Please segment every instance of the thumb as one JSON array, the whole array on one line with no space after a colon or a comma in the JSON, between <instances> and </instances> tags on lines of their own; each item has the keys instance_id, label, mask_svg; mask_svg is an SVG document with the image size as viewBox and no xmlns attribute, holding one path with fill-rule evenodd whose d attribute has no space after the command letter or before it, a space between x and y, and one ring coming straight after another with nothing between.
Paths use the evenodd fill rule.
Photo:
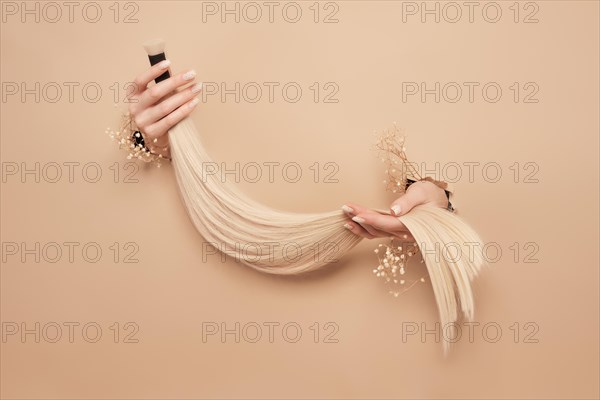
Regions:
<instances>
[{"instance_id":1,"label":"thumb","mask_svg":"<svg viewBox=\"0 0 600 400\"><path fill-rule=\"evenodd\" d=\"M420 190L412 190L414 191L409 191L402 196L395 200L391 205L390 209L393 216L399 216L404 215L410 211L414 207L424 202L424 193Z\"/></svg>"}]
</instances>

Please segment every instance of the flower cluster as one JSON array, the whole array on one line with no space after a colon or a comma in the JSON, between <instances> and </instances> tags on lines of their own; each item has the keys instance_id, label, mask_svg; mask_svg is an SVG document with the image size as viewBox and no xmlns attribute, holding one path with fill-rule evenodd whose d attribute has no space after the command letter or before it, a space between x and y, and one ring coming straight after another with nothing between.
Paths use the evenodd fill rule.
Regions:
<instances>
[{"instance_id":1,"label":"flower cluster","mask_svg":"<svg viewBox=\"0 0 600 400\"><path fill-rule=\"evenodd\" d=\"M115 131L109 127L105 131L113 141L118 143L119 149L123 149L128 153L126 157L129 160L140 160L147 163L154 163L159 168L161 167L161 163L165 158L160 154L152 152L146 144L145 140L141 132L136 127L129 113L124 113L122 116L122 120L120 129ZM157 139L154 139L153 143L157 143Z\"/></svg>"},{"instance_id":2,"label":"flower cluster","mask_svg":"<svg viewBox=\"0 0 600 400\"><path fill-rule=\"evenodd\" d=\"M378 267L372 270L377 277L384 279L385 283L393 286L389 293L396 297L408 290L418 282L425 282L425 276L418 279L410 279L406 277L407 268L409 259L418 253L419 249L416 243L399 243L404 245L398 245L394 239L391 239L389 244L380 244L374 251L377 255L379 263Z\"/></svg>"},{"instance_id":3,"label":"flower cluster","mask_svg":"<svg viewBox=\"0 0 600 400\"><path fill-rule=\"evenodd\" d=\"M398 127L394 124L392 129L385 130L378 138L375 146L379 153L378 156L386 166L385 173L387 177L383 182L386 186L386 190L396 193L403 194L405 191L408 178L415 180L420 179L418 172L408 161L405 152L405 137L401 132Z\"/></svg>"},{"instance_id":4,"label":"flower cluster","mask_svg":"<svg viewBox=\"0 0 600 400\"><path fill-rule=\"evenodd\" d=\"M406 151L405 142L405 136L394 122L393 128L385 130L378 138L375 146L379 153L378 156L386 166L385 173L387 177L383 182L386 186L386 190L390 191L394 193L402 194L406 191L408 179L415 181L429 181L441 188L446 190L448 186L447 182L435 180L431 177L422 177L415 165L409 162L405 152Z\"/></svg>"}]
</instances>

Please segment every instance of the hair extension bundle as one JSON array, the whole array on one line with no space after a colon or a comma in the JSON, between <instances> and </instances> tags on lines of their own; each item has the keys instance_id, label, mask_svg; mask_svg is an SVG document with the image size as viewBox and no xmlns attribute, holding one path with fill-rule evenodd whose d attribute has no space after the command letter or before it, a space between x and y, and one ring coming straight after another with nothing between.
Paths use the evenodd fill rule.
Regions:
<instances>
[{"instance_id":1,"label":"hair extension bundle","mask_svg":"<svg viewBox=\"0 0 600 400\"><path fill-rule=\"evenodd\" d=\"M235 187L222 182L219 173L208 173L203 165L214 165L199 141L194 125L189 119L185 119L169 131L172 159L180 190L192 221L205 240L218 246L218 249L251 267L261 271L276 274L298 274L316 269L338 258L357 244L361 239L343 227L347 217L340 211L312 214L304 214L285 212L269 208L248 198Z\"/></svg>"},{"instance_id":2,"label":"hair extension bundle","mask_svg":"<svg viewBox=\"0 0 600 400\"><path fill-rule=\"evenodd\" d=\"M445 338L454 339L456 333L454 324L459 318L458 303L463 315L467 320L472 321L474 316L474 302L471 283L485 262L481 249L481 240L475 231L461 219L449 212L440 208L421 204L400 218L416 240L428 271L433 289ZM448 350L450 341L444 340L444 351Z\"/></svg>"},{"instance_id":3,"label":"hair extension bundle","mask_svg":"<svg viewBox=\"0 0 600 400\"><path fill-rule=\"evenodd\" d=\"M323 213L305 214L286 212L273 209L250 199L233 186L220 181L220 173L208 172L205 167L208 163L215 167L200 141L194 124L188 117L169 130L169 140L173 164L182 198L193 224L205 240L213 244L222 252L259 271L274 274L299 274L317 269L337 259L354 247L362 239L342 226L347 218L341 210ZM471 282L485 262L481 256L470 257L468 244L476 245L481 242L477 234L457 216L446 210L430 206L418 206L399 219L407 226L420 248L430 275L442 324L455 322L459 317L458 304L466 318L472 318L474 309ZM144 44L152 65L165 58L163 41L155 40ZM431 254L437 244L452 244L460 250L460 256L452 258L442 254ZM167 72L155 80L156 83L169 77Z\"/></svg>"}]
</instances>

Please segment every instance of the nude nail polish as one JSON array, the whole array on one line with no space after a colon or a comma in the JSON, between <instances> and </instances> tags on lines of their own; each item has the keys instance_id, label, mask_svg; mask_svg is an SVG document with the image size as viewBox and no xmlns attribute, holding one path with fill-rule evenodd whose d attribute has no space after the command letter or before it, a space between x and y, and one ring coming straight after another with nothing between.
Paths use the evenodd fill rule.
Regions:
<instances>
[{"instance_id":1,"label":"nude nail polish","mask_svg":"<svg viewBox=\"0 0 600 400\"><path fill-rule=\"evenodd\" d=\"M182 76L183 80L189 80L193 79L196 75L196 72L193 70L191 70L187 72Z\"/></svg>"},{"instance_id":2,"label":"nude nail polish","mask_svg":"<svg viewBox=\"0 0 600 400\"><path fill-rule=\"evenodd\" d=\"M199 99L198 98L194 98L189 104L189 108L193 108L194 107L199 103Z\"/></svg>"},{"instance_id":3,"label":"nude nail polish","mask_svg":"<svg viewBox=\"0 0 600 400\"><path fill-rule=\"evenodd\" d=\"M197 83L197 84L193 86L191 90L193 94L194 93L199 93L202 89L202 83Z\"/></svg>"},{"instance_id":4,"label":"nude nail polish","mask_svg":"<svg viewBox=\"0 0 600 400\"><path fill-rule=\"evenodd\" d=\"M364 223L366 219L356 216L352 218L352 220L358 223Z\"/></svg>"},{"instance_id":5,"label":"nude nail polish","mask_svg":"<svg viewBox=\"0 0 600 400\"><path fill-rule=\"evenodd\" d=\"M344 212L348 213L352 213L355 211L352 208L346 205L343 205L341 208Z\"/></svg>"},{"instance_id":6,"label":"nude nail polish","mask_svg":"<svg viewBox=\"0 0 600 400\"><path fill-rule=\"evenodd\" d=\"M163 69L167 69L171 64L171 61L169 60L164 60L159 63L159 68Z\"/></svg>"}]
</instances>

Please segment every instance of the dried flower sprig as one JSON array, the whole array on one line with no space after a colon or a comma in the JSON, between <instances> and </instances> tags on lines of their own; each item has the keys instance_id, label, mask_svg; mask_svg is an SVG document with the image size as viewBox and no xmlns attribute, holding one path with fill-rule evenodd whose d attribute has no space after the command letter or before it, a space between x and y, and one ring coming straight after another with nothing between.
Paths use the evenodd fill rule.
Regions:
<instances>
[{"instance_id":1,"label":"dried flower sprig","mask_svg":"<svg viewBox=\"0 0 600 400\"><path fill-rule=\"evenodd\" d=\"M409 260L419 252L419 248L416 243L398 243L393 237L388 244L381 244L373 251L377 254L379 265L372 272L378 277L384 279L385 283L394 286L388 292L395 297L407 291L419 282L425 282L425 275L417 279L410 279L406 277Z\"/></svg>"},{"instance_id":2,"label":"dried flower sprig","mask_svg":"<svg viewBox=\"0 0 600 400\"><path fill-rule=\"evenodd\" d=\"M143 136L136 126L129 112L122 113L120 128L116 131L108 127L105 131L113 141L117 142L119 147L127 152L127 160L139 160L148 163L153 163L156 167L160 168L164 159L169 160L169 158L165 157L162 154L153 152L147 145ZM155 145L158 139L153 139ZM165 147L162 151L168 150Z\"/></svg>"},{"instance_id":3,"label":"dried flower sprig","mask_svg":"<svg viewBox=\"0 0 600 400\"><path fill-rule=\"evenodd\" d=\"M386 168L385 173L387 177L383 182L386 186L386 190L396 193L403 194L406 189L407 179L420 180L421 178L414 166L409 162L405 153L405 137L395 123L391 129L387 129L380 133L375 146L378 151L378 156L385 165Z\"/></svg>"},{"instance_id":4,"label":"dried flower sprig","mask_svg":"<svg viewBox=\"0 0 600 400\"><path fill-rule=\"evenodd\" d=\"M386 190L396 193L403 194L406 190L407 184L407 180L418 181L429 181L445 190L449 187L446 182L435 180L430 177L422 177L413 163L409 161L406 155L405 140L405 136L394 122L393 128L384 130L379 136L375 146L379 152L378 156L386 166L385 172L387 177L383 182L386 186Z\"/></svg>"}]
</instances>

